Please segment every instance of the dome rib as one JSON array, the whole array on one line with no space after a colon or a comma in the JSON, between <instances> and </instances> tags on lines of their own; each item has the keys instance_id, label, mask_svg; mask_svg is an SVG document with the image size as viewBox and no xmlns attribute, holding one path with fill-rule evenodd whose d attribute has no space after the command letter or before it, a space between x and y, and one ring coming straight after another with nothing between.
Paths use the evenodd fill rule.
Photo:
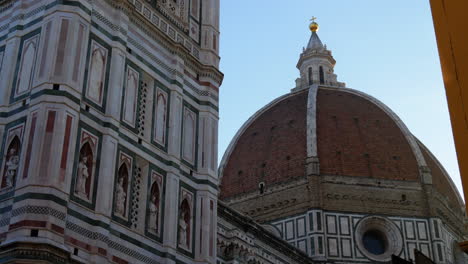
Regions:
<instances>
[{"instance_id":1,"label":"dome rib","mask_svg":"<svg viewBox=\"0 0 468 264\"><path fill-rule=\"evenodd\" d=\"M444 186L448 186L451 188L450 192L446 192L445 195L450 196L450 193L455 193L455 200L458 202L459 206L464 207L464 202L454 182L440 162L433 154L421 141L416 138L418 144L427 158L428 167L431 169L431 173L433 180L433 184L435 188L440 191L441 184L437 184L437 180L441 180L446 182L449 184L443 184ZM435 178L442 175L443 179L435 179Z\"/></svg>"}]
</instances>

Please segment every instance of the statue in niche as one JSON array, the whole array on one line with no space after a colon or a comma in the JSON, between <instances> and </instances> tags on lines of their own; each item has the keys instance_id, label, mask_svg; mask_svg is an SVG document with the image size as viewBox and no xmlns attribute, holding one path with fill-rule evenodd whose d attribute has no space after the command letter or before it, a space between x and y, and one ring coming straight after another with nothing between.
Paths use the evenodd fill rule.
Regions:
<instances>
[{"instance_id":1,"label":"statue in niche","mask_svg":"<svg viewBox=\"0 0 468 264\"><path fill-rule=\"evenodd\" d=\"M14 185L16 177L18 172L19 162L19 158L20 142L17 136L15 136L11 142L7 150L6 151L7 155L5 157L5 163L3 173L3 178L1 186L3 188L7 187L11 187Z\"/></svg>"},{"instance_id":2,"label":"statue in niche","mask_svg":"<svg viewBox=\"0 0 468 264\"><path fill-rule=\"evenodd\" d=\"M160 191L159 187L158 182L154 182L151 188L150 195L151 195L150 199L149 210L149 221L148 225L150 232L157 233L158 233L159 227L159 218L160 196Z\"/></svg>"},{"instance_id":3,"label":"statue in niche","mask_svg":"<svg viewBox=\"0 0 468 264\"><path fill-rule=\"evenodd\" d=\"M125 203L127 194L126 193L124 186L124 177L119 177L116 191L115 210L115 214L122 216L126 215L125 214Z\"/></svg>"},{"instance_id":4,"label":"statue in niche","mask_svg":"<svg viewBox=\"0 0 468 264\"><path fill-rule=\"evenodd\" d=\"M123 217L126 215L127 194L129 178L129 171L127 165L127 163L123 163L120 167L118 171L118 176L115 195L114 208L114 213Z\"/></svg>"},{"instance_id":5,"label":"statue in niche","mask_svg":"<svg viewBox=\"0 0 468 264\"><path fill-rule=\"evenodd\" d=\"M150 203L149 208L149 228L151 232L156 233L158 232L158 215L159 217L158 199L155 194L152 194Z\"/></svg>"},{"instance_id":6,"label":"statue in niche","mask_svg":"<svg viewBox=\"0 0 468 264\"><path fill-rule=\"evenodd\" d=\"M183 210L180 215L179 222L179 245L186 247L188 247L187 242L187 234L188 236L187 228L187 224L185 221L185 213Z\"/></svg>"},{"instance_id":7,"label":"statue in niche","mask_svg":"<svg viewBox=\"0 0 468 264\"><path fill-rule=\"evenodd\" d=\"M19 156L17 155L17 151L15 148L11 148L9 154L9 158L7 162L6 163L6 171L5 176L6 182L6 186L9 187L13 186L16 177L19 164Z\"/></svg>"},{"instance_id":8,"label":"statue in niche","mask_svg":"<svg viewBox=\"0 0 468 264\"><path fill-rule=\"evenodd\" d=\"M179 235L179 245L187 249L190 249L190 236L191 228L190 224L191 220L191 212L189 203L186 198L184 199L180 207L180 216L178 225Z\"/></svg>"},{"instance_id":9,"label":"statue in niche","mask_svg":"<svg viewBox=\"0 0 468 264\"><path fill-rule=\"evenodd\" d=\"M89 169L87 165L88 161L88 157L87 156L83 156L80 161L78 165L78 169L76 185L75 192L79 195L87 198L86 185L86 183L90 175L89 174Z\"/></svg>"},{"instance_id":10,"label":"statue in niche","mask_svg":"<svg viewBox=\"0 0 468 264\"><path fill-rule=\"evenodd\" d=\"M80 154L80 160L77 167L77 175L76 180L75 193L82 198L89 199L91 185L93 162L93 153L92 148L89 142L87 142L81 147Z\"/></svg>"}]
</instances>

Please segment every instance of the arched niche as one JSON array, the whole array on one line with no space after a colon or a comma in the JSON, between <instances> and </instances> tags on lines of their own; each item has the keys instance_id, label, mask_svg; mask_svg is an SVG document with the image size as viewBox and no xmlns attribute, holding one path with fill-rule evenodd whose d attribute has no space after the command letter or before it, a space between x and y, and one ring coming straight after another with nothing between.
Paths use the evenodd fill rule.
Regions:
<instances>
[{"instance_id":1,"label":"arched niche","mask_svg":"<svg viewBox=\"0 0 468 264\"><path fill-rule=\"evenodd\" d=\"M19 154L21 146L21 142L18 136L14 136L11 141L10 141L6 150L4 159L5 161L3 171L3 176L2 181L1 188L11 187L14 186L18 172L19 162Z\"/></svg>"}]
</instances>

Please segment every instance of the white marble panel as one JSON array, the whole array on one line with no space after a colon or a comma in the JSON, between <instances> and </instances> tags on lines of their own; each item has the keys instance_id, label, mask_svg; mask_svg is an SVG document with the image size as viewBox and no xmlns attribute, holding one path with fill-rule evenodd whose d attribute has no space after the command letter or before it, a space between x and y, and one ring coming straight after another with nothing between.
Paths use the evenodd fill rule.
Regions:
<instances>
[{"instance_id":1,"label":"white marble panel","mask_svg":"<svg viewBox=\"0 0 468 264\"><path fill-rule=\"evenodd\" d=\"M17 82L16 95L20 95L30 90L33 76L39 39L39 35L37 35L29 39L24 42L20 64L20 68L18 73Z\"/></svg>"},{"instance_id":2,"label":"white marble panel","mask_svg":"<svg viewBox=\"0 0 468 264\"><path fill-rule=\"evenodd\" d=\"M406 238L407 237L409 239L415 239L415 233L414 226L412 221L405 221Z\"/></svg>"},{"instance_id":3,"label":"white marble panel","mask_svg":"<svg viewBox=\"0 0 468 264\"><path fill-rule=\"evenodd\" d=\"M419 239L426 240L428 238L427 235L426 224L423 222L417 222L418 237Z\"/></svg>"},{"instance_id":4,"label":"white marble panel","mask_svg":"<svg viewBox=\"0 0 468 264\"><path fill-rule=\"evenodd\" d=\"M336 218L335 216L327 215L326 218L327 224L327 232L331 234L335 234L337 233L336 226Z\"/></svg>"},{"instance_id":5,"label":"white marble panel","mask_svg":"<svg viewBox=\"0 0 468 264\"><path fill-rule=\"evenodd\" d=\"M418 247L417 246L416 243L408 243L407 246L408 250L408 254L411 259L414 259L414 249Z\"/></svg>"},{"instance_id":6,"label":"white marble panel","mask_svg":"<svg viewBox=\"0 0 468 264\"><path fill-rule=\"evenodd\" d=\"M194 112L190 110L186 107L184 107L183 133L183 137L182 156L185 160L190 162L193 163L195 159L195 147L196 141L195 143L196 123L196 116Z\"/></svg>"},{"instance_id":7,"label":"white marble panel","mask_svg":"<svg viewBox=\"0 0 468 264\"><path fill-rule=\"evenodd\" d=\"M345 257L352 257L351 239L343 239L341 240L342 246L342 256Z\"/></svg>"},{"instance_id":8,"label":"white marble panel","mask_svg":"<svg viewBox=\"0 0 468 264\"><path fill-rule=\"evenodd\" d=\"M136 120L137 102L138 92L139 74L136 70L129 66L128 66L127 70L126 81L125 93L123 113L123 120L129 124L134 126Z\"/></svg>"},{"instance_id":9,"label":"white marble panel","mask_svg":"<svg viewBox=\"0 0 468 264\"><path fill-rule=\"evenodd\" d=\"M328 238L327 244L328 248L328 254L331 256L338 256L339 252L338 245L338 239L336 238Z\"/></svg>"},{"instance_id":10,"label":"white marble panel","mask_svg":"<svg viewBox=\"0 0 468 264\"><path fill-rule=\"evenodd\" d=\"M306 234L306 229L305 218L301 218L297 219L297 236L300 237L305 236Z\"/></svg>"},{"instance_id":11,"label":"white marble panel","mask_svg":"<svg viewBox=\"0 0 468 264\"><path fill-rule=\"evenodd\" d=\"M294 221L289 221L285 223L285 236L286 240L289 240L294 238Z\"/></svg>"},{"instance_id":12,"label":"white marble panel","mask_svg":"<svg viewBox=\"0 0 468 264\"><path fill-rule=\"evenodd\" d=\"M91 57L89 67L89 72L88 87L86 95L90 99L97 104L100 105L102 104L105 81L106 68L108 57L108 51L103 47L95 41L93 40L91 44Z\"/></svg>"},{"instance_id":13,"label":"white marble panel","mask_svg":"<svg viewBox=\"0 0 468 264\"><path fill-rule=\"evenodd\" d=\"M341 217L339 218L341 234L344 235L348 235L350 234L349 225L349 218L347 217Z\"/></svg>"},{"instance_id":14,"label":"white marble panel","mask_svg":"<svg viewBox=\"0 0 468 264\"><path fill-rule=\"evenodd\" d=\"M307 244L306 240L301 240L297 242L297 247L304 252L308 253L307 252Z\"/></svg>"},{"instance_id":15,"label":"white marble panel","mask_svg":"<svg viewBox=\"0 0 468 264\"><path fill-rule=\"evenodd\" d=\"M420 244L420 250L425 256L430 257L430 249L429 244L423 243L425 244Z\"/></svg>"},{"instance_id":16,"label":"white marble panel","mask_svg":"<svg viewBox=\"0 0 468 264\"><path fill-rule=\"evenodd\" d=\"M156 102L155 125L154 131L155 137L156 142L157 142L162 145L164 145L166 141L166 136L167 138L166 131L167 109L167 101L168 97L167 93L163 91L160 89L158 89L156 98Z\"/></svg>"}]
</instances>

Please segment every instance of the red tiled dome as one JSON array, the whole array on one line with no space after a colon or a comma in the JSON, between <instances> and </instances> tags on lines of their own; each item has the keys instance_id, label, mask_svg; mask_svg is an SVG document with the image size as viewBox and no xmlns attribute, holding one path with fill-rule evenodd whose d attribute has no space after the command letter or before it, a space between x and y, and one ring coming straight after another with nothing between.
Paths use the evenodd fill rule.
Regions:
<instances>
[{"instance_id":1,"label":"red tiled dome","mask_svg":"<svg viewBox=\"0 0 468 264\"><path fill-rule=\"evenodd\" d=\"M416 181L419 177L418 164L409 144L403 133L394 120L378 106L374 103L360 96L340 90L319 89L317 99L317 123L318 153L321 174L380 178L385 179L408 180Z\"/></svg>"},{"instance_id":2,"label":"red tiled dome","mask_svg":"<svg viewBox=\"0 0 468 264\"><path fill-rule=\"evenodd\" d=\"M221 197L227 197L256 190L261 182L269 185L305 176L304 164L306 156L306 125L307 91L303 91L282 98L262 113L250 124L237 141L224 170L222 185Z\"/></svg>"},{"instance_id":3,"label":"red tiled dome","mask_svg":"<svg viewBox=\"0 0 468 264\"><path fill-rule=\"evenodd\" d=\"M259 185L263 183L269 187L306 176L307 143L311 140L315 145L320 167L320 175L335 175L418 182L421 178L420 166L428 166L432 171L434 186L450 199L453 204L458 196L455 188L447 183L451 180L442 171L438 163L425 149L421 150L420 146L396 115L384 105L372 97L351 89L319 87L316 94L315 113L311 115L308 109L309 90L304 90L286 95L277 99L259 111L245 123L231 143L223 158L220 168L221 186L220 199L227 199L259 190ZM312 128L316 137L307 138L308 115L315 117L316 129Z\"/></svg>"}]
</instances>

